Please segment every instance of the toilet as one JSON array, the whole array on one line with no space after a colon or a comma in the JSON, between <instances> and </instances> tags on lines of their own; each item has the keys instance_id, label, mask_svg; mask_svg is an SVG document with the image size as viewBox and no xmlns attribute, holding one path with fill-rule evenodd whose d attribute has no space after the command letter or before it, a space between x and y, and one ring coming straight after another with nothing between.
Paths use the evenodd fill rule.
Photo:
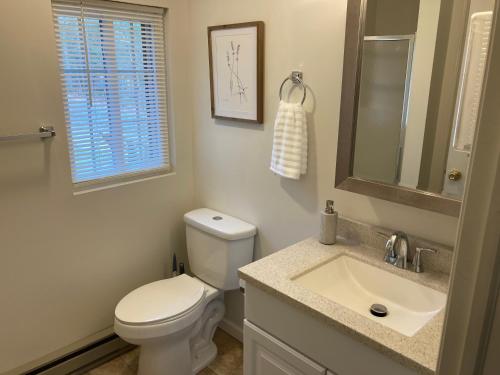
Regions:
<instances>
[{"instance_id":1,"label":"toilet","mask_svg":"<svg viewBox=\"0 0 500 375\"><path fill-rule=\"evenodd\" d=\"M217 355L217 349L213 341L214 331L224 315L223 291L240 288L237 269L252 261L254 240L256 227L241 220L207 208L201 208L189 212L184 215L189 263L194 278L185 274L168 279L156 281L133 290L120 301L115 310L114 330L126 342L140 346L139 375L190 375L195 374L208 365Z\"/></svg>"}]
</instances>

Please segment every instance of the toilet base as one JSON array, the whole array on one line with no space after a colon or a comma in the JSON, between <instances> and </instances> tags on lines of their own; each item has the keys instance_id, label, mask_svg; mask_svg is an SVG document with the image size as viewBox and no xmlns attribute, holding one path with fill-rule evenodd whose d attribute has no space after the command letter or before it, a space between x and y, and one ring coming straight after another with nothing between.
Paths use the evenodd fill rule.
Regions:
<instances>
[{"instance_id":1,"label":"toilet base","mask_svg":"<svg viewBox=\"0 0 500 375\"><path fill-rule=\"evenodd\" d=\"M225 309L223 301L218 298L211 301L205 308L200 318L192 325L176 333L154 339L145 340L141 342L135 341L134 343L140 345L140 351L138 375L191 375L196 374L211 363L217 355L217 348L213 341L215 330L222 319L224 315Z\"/></svg>"},{"instance_id":2,"label":"toilet base","mask_svg":"<svg viewBox=\"0 0 500 375\"><path fill-rule=\"evenodd\" d=\"M138 375L192 375L191 357L190 350L190 346L188 333L184 331L170 337L159 339L141 346L140 349Z\"/></svg>"},{"instance_id":3,"label":"toilet base","mask_svg":"<svg viewBox=\"0 0 500 375\"><path fill-rule=\"evenodd\" d=\"M219 299L216 299L208 304L201 318L198 322L200 328L196 335L191 338L192 364L193 374L196 374L214 360L217 355L217 348L213 341L213 336L218 325L224 316L225 308L223 301Z\"/></svg>"},{"instance_id":4,"label":"toilet base","mask_svg":"<svg viewBox=\"0 0 500 375\"><path fill-rule=\"evenodd\" d=\"M204 348L200 351L196 357L192 358L192 368L193 374L196 374L206 367L216 358L217 354L217 348L215 344L211 341L210 345Z\"/></svg>"}]
</instances>

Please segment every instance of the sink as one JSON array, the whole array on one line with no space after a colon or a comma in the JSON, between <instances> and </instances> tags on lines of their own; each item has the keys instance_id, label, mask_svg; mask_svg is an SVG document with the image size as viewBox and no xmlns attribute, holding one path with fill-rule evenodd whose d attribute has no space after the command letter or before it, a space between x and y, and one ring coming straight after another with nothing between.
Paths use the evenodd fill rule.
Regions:
<instances>
[{"instance_id":1,"label":"sink","mask_svg":"<svg viewBox=\"0 0 500 375\"><path fill-rule=\"evenodd\" d=\"M446 294L419 284L346 255L342 255L334 259L292 278L295 283L348 308L366 317L401 333L406 336L413 336L444 308L446 301ZM387 310L387 315L383 317L374 316L370 309L373 304L383 305Z\"/></svg>"}]
</instances>

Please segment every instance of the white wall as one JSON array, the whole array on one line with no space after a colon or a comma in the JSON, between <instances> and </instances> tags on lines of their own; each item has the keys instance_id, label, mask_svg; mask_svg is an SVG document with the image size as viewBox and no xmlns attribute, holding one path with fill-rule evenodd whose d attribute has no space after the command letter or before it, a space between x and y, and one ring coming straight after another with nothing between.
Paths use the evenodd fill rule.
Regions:
<instances>
[{"instance_id":1,"label":"white wall","mask_svg":"<svg viewBox=\"0 0 500 375\"><path fill-rule=\"evenodd\" d=\"M335 198L337 211L348 217L401 230L444 243L453 244L457 219L438 214L334 189L334 175L335 171L344 41L346 1L316 0L191 0L191 52L193 87L195 174L197 206L208 206L239 217L257 225L259 232L256 243L255 257L260 258L288 245L318 232L319 212L327 198ZM265 70L265 122L262 126L210 119L207 26L256 20L262 20L266 23ZM299 181L286 180L272 174L268 168L271 151L273 124L278 98L279 85L288 73L295 68L303 69L305 81L310 88L305 106L309 114L310 143L309 166L307 175Z\"/></svg>"},{"instance_id":2,"label":"white wall","mask_svg":"<svg viewBox=\"0 0 500 375\"><path fill-rule=\"evenodd\" d=\"M43 120L57 129L57 137L45 144L40 141L1 143L0 151L0 373L45 355L112 325L114 307L121 297L137 286L164 276L173 250L183 251L185 244L182 214L191 207L193 199L192 142L189 91L186 85L187 73L187 3L182 0L156 0L147 3L170 7L168 32L170 55L170 86L175 95L170 96L170 123L175 129L175 174L165 177L74 197L71 181L50 1L16 0L1 0L0 5L0 135L34 132Z\"/></svg>"}]
</instances>

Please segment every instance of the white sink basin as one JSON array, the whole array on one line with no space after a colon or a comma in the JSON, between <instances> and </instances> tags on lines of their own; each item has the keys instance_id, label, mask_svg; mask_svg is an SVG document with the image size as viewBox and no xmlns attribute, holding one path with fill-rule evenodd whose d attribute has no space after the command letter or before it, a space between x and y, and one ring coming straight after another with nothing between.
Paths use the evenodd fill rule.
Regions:
<instances>
[{"instance_id":1,"label":"white sink basin","mask_svg":"<svg viewBox=\"0 0 500 375\"><path fill-rule=\"evenodd\" d=\"M345 255L343 255L293 278L293 281L302 286L383 325L395 330L406 336L412 336L440 311L444 308L446 301L446 295L442 293ZM388 314L384 317L377 317L371 314L370 310L371 304L382 304L387 308Z\"/></svg>"}]
</instances>

